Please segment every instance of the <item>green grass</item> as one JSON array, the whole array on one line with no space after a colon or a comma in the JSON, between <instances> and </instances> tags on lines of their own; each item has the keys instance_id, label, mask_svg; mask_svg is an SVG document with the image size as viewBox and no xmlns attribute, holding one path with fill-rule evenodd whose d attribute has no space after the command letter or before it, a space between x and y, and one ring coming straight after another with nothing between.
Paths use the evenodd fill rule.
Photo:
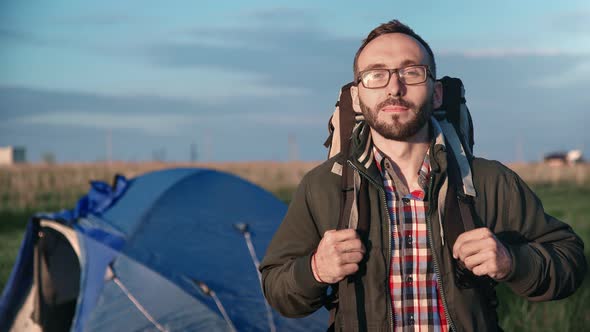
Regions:
<instances>
[{"instance_id":1,"label":"green grass","mask_svg":"<svg viewBox=\"0 0 590 332\"><path fill-rule=\"evenodd\" d=\"M590 324L590 275L587 273L584 281L580 288L571 297L561 300L537 303L528 301L515 295L504 285L498 285L497 290L500 301L500 305L498 309L500 320L500 324L506 331L588 331ZM544 185L532 187L542 201L546 212L570 224L574 230L583 240L585 244L585 252L587 263L590 256L590 187L586 187L571 185Z\"/></svg>"},{"instance_id":2,"label":"green grass","mask_svg":"<svg viewBox=\"0 0 590 332\"><path fill-rule=\"evenodd\" d=\"M4 212L0 213L0 289L4 289L4 286L10 274L21 244L28 219L32 214L32 212L24 211L18 212Z\"/></svg>"},{"instance_id":3,"label":"green grass","mask_svg":"<svg viewBox=\"0 0 590 332\"><path fill-rule=\"evenodd\" d=\"M563 300L535 303L517 296L506 286L501 284L497 288L500 304L498 309L501 327L507 331L588 331L590 324L590 274L587 274L583 283L573 295ZM585 244L585 253L587 260L590 256L590 187L579 186L574 184L567 184L555 185L547 184L532 186L532 188L542 201L546 212L568 223L583 240ZM285 202L290 202L293 189L289 192L285 187L277 195Z\"/></svg>"},{"instance_id":4,"label":"green grass","mask_svg":"<svg viewBox=\"0 0 590 332\"><path fill-rule=\"evenodd\" d=\"M531 302L516 296L504 285L498 285L497 290L500 301L499 312L501 326L508 331L580 331L587 330L590 325L590 277L587 273L584 283L575 294L564 300L536 303ZM570 224L586 245L585 250L586 258L590 257L590 191L590 187L571 185L541 185L532 187L544 203L546 212ZM29 211L1 211L0 216L0 290L3 288L10 273L22 239L24 229L29 218L33 212ZM282 187L274 192L281 200L288 203L291 199L294 188ZM60 209L44 207L34 211L44 210L49 211Z\"/></svg>"}]
</instances>

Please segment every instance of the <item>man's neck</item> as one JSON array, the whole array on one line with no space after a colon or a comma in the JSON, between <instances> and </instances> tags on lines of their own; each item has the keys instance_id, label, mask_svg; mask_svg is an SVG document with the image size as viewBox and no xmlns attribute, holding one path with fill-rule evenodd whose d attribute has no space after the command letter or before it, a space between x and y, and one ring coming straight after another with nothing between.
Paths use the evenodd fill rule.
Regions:
<instances>
[{"instance_id":1,"label":"man's neck","mask_svg":"<svg viewBox=\"0 0 590 332\"><path fill-rule=\"evenodd\" d=\"M371 133L373 141L376 147L390 158L394 165L393 166L401 181L411 190L418 189L418 172L424 160L425 155L428 150L430 144L429 129L429 124L427 124L414 135L403 141L393 140L387 139L371 129Z\"/></svg>"}]
</instances>

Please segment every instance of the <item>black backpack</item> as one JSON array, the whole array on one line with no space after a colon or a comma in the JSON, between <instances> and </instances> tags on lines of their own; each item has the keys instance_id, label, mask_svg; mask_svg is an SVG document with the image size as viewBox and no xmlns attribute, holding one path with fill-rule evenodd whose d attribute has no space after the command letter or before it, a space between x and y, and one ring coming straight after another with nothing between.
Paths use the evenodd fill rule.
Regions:
<instances>
[{"instance_id":1,"label":"black backpack","mask_svg":"<svg viewBox=\"0 0 590 332\"><path fill-rule=\"evenodd\" d=\"M442 84L443 88L443 102L440 108L434 110L434 116L440 121L447 120L454 128L468 157L473 157L474 135L472 118L466 104L465 91L462 81L457 78L453 78L446 76L439 80ZM339 97L335 105L335 110L328 123L329 136L324 144L328 149L328 158L333 156L342 151L345 155L349 153L349 144L353 129L355 125L362 117L360 110L354 108L350 92L350 88L355 84L351 82L343 86L340 91Z\"/></svg>"},{"instance_id":2,"label":"black backpack","mask_svg":"<svg viewBox=\"0 0 590 332\"><path fill-rule=\"evenodd\" d=\"M470 161L473 157L474 135L472 118L466 103L464 87L460 79L446 76L440 80L443 87L443 102L440 108L434 110L434 115L441 125L442 130L453 153L448 155L452 156L448 162L458 167L450 168L449 173L459 170L459 174L448 174L451 180L459 180L462 184L456 183L456 188L461 187L461 195L468 197L476 197L471 177ZM350 154L351 137L356 124L363 119L362 114L353 105L350 89L354 83L348 83L341 88L339 98L335 106L335 110L328 123L329 135L324 144L328 149L328 159L341 152L347 158ZM346 212L351 206L347 202L352 201L354 182L350 168L343 164L342 177L343 204L341 204L341 218L350 214ZM348 227L345 218L339 222L339 229Z\"/></svg>"},{"instance_id":3,"label":"black backpack","mask_svg":"<svg viewBox=\"0 0 590 332\"><path fill-rule=\"evenodd\" d=\"M460 79L446 76L440 80L443 87L443 103L433 114L440 124L446 140L449 178L445 203L444 220L462 220L462 223L452 222L443 222L445 237L449 243L447 247L451 249L459 234L475 228L474 220L473 198L476 194L472 183L471 162L473 157L474 135L472 118L466 104L464 85ZM348 83L341 88L335 110L328 123L329 136L324 144L328 149L328 159L339 153L350 158L351 137L356 124L363 119L362 112L353 105L350 89L355 83ZM359 185L358 176L355 183L354 171L346 162L342 164L341 183L342 200L337 229L356 228L361 234L368 231L367 203L357 197L366 190L366 180ZM349 301L361 305L363 295L358 293L359 286L357 283L359 279L353 276L344 279L337 285L333 285L332 297L329 297L327 306L330 311L330 329L333 329L335 314L339 304L335 300L335 293L339 293L338 297L346 296L350 297ZM461 266L455 268L456 280L463 281L473 279L472 273ZM474 286L468 283L456 285L463 288ZM358 218L357 222L351 223L351 214L354 214L353 219ZM359 324L363 321L362 317L358 317ZM357 273L363 273L362 268Z\"/></svg>"}]
</instances>

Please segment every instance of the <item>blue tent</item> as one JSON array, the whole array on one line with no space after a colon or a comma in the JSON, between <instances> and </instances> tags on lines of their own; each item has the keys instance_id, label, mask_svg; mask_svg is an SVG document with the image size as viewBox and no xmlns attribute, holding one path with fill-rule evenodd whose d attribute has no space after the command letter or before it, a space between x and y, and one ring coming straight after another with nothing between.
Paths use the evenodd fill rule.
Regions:
<instances>
[{"instance_id":1,"label":"blue tent","mask_svg":"<svg viewBox=\"0 0 590 332\"><path fill-rule=\"evenodd\" d=\"M328 316L324 309L305 319L287 319L270 309L263 297L256 265L266 249L286 210L285 204L263 189L233 175L206 169L185 168L157 171L130 180L117 176L113 187L101 182L93 182L90 192L81 199L74 210L53 214L35 215L29 224L14 268L0 299L0 330L141 331L303 331L326 330Z\"/></svg>"}]
</instances>

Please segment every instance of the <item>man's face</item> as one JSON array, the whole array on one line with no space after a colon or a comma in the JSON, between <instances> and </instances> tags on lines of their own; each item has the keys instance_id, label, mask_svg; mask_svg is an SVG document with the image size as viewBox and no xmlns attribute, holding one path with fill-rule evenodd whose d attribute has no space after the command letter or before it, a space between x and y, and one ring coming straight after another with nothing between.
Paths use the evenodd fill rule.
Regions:
<instances>
[{"instance_id":1,"label":"man's face","mask_svg":"<svg viewBox=\"0 0 590 332\"><path fill-rule=\"evenodd\" d=\"M427 123L434 108L439 107L442 100L442 88L439 83L429 78L424 83L416 85L405 85L400 82L396 74L392 74L389 84L385 87L377 89L367 89L360 83L352 89L353 101L359 105L369 126L380 135L387 139L396 140L407 140L412 137ZM425 49L418 41L407 35L399 33L393 33L380 36L370 42L361 53L358 59L357 68L359 72L367 69L380 68L394 69L410 65L429 64L429 58Z\"/></svg>"}]
</instances>

